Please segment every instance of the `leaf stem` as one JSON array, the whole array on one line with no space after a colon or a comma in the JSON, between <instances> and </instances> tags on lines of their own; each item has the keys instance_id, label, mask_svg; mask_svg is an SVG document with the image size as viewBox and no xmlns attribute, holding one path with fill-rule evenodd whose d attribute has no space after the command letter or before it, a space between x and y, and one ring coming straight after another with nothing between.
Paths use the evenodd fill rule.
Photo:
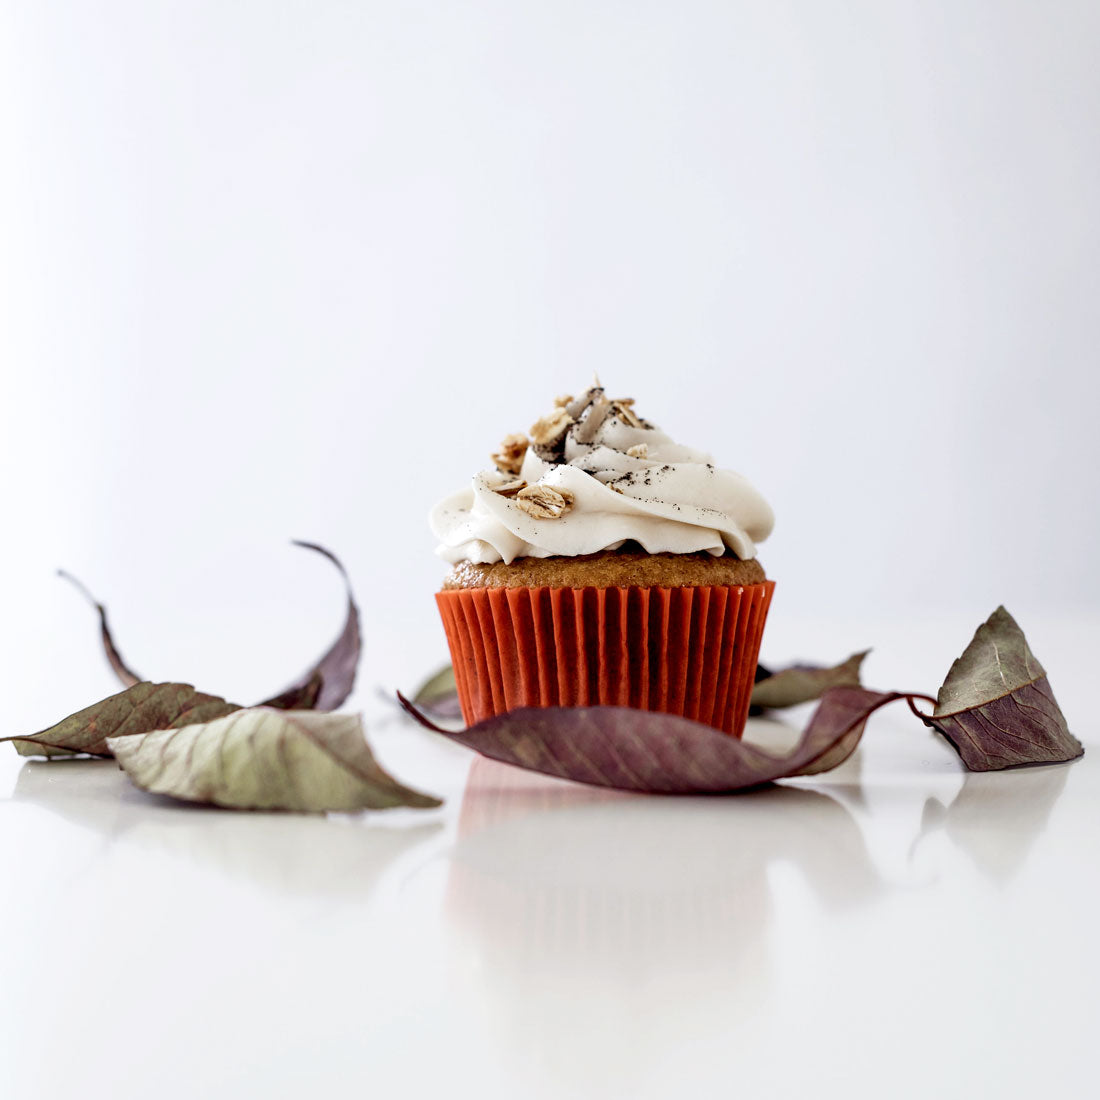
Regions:
<instances>
[{"instance_id":1,"label":"leaf stem","mask_svg":"<svg viewBox=\"0 0 1100 1100\"><path fill-rule=\"evenodd\" d=\"M919 700L931 703L934 707L937 703L937 699L922 693L908 693L904 696L909 707L913 714L924 722L927 722L931 716L925 714L915 706L914 700Z\"/></svg>"}]
</instances>

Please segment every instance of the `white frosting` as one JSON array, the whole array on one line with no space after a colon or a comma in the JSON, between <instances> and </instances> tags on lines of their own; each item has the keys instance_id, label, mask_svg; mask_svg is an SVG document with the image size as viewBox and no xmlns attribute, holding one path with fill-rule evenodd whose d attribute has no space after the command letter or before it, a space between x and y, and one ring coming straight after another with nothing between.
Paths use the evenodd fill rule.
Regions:
<instances>
[{"instance_id":1,"label":"white frosting","mask_svg":"<svg viewBox=\"0 0 1100 1100\"><path fill-rule=\"evenodd\" d=\"M771 507L740 473L717 469L708 455L679 445L646 421L639 428L626 423L630 416L607 415L589 443L577 442L586 417L594 414L592 405L569 430L560 462L546 462L529 447L519 475L530 485L541 483L573 494L573 506L561 518L541 519L530 516L516 502L493 489L515 479L497 470L478 473L470 485L440 502L431 512L430 525L441 544L436 552L451 564L466 560L477 563L509 562L521 557L579 556L619 547L632 539L649 552L691 553L705 550L717 556L729 549L744 560L756 557L755 543L766 539L775 522ZM639 444L646 444L646 457L633 457L625 452Z\"/></svg>"}]
</instances>

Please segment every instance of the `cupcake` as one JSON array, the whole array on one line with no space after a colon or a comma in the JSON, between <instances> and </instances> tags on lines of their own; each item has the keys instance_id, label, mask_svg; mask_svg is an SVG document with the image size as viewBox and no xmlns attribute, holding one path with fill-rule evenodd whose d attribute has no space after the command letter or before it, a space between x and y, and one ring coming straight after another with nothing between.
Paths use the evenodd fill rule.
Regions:
<instances>
[{"instance_id":1,"label":"cupcake","mask_svg":"<svg viewBox=\"0 0 1100 1100\"><path fill-rule=\"evenodd\" d=\"M774 587L756 558L756 544L768 536L775 520L768 504L742 475L717 468L708 455L680 445L635 412L633 399L610 400L598 382L578 397L563 397L524 434L507 435L492 456L493 468L475 475L470 485L437 504L430 517L440 556L452 566L437 597L454 665L460 702L467 723L525 706L619 705L683 715L740 737L745 724L763 628Z\"/></svg>"}]
</instances>

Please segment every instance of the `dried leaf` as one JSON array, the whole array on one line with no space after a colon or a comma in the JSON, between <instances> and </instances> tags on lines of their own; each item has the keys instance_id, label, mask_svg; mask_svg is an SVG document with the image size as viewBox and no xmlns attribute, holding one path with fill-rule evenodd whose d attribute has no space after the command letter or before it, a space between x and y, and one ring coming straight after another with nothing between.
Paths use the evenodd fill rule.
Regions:
<instances>
[{"instance_id":1,"label":"dried leaf","mask_svg":"<svg viewBox=\"0 0 1100 1100\"><path fill-rule=\"evenodd\" d=\"M869 715L877 708L904 696L844 686L827 691L794 751L780 758L704 724L678 716L612 706L525 708L485 720L458 732L440 729L399 694L400 705L423 725L496 760L556 777L593 785L633 791L660 793L725 793L755 787L783 778L817 773L838 766L855 750Z\"/></svg>"},{"instance_id":2,"label":"dried leaf","mask_svg":"<svg viewBox=\"0 0 1100 1100\"><path fill-rule=\"evenodd\" d=\"M143 734L149 731L175 728L197 722L207 722L239 710L238 706L219 697L203 694L187 684L142 682L73 714L54 726L33 735L0 739L11 741L20 754L26 756L69 756L80 754L111 756L107 741L109 737Z\"/></svg>"},{"instance_id":3,"label":"dried leaf","mask_svg":"<svg viewBox=\"0 0 1100 1100\"><path fill-rule=\"evenodd\" d=\"M334 553L319 545L294 539L293 544L322 554L336 566L344 580L347 594L347 610L343 628L331 647L298 681L277 695L258 704L281 709L304 709L333 710L343 704L353 689L361 648L359 613L346 570ZM140 677L126 665L118 651L108 626L106 610L77 579L62 570L59 574L71 581L93 605L99 613L103 646L110 664L120 681L128 687L140 682Z\"/></svg>"},{"instance_id":4,"label":"dried leaf","mask_svg":"<svg viewBox=\"0 0 1100 1100\"><path fill-rule=\"evenodd\" d=\"M128 667L117 648L109 627L106 609L76 577L59 568L58 574L75 586L99 614L101 639L109 664L119 680L126 688L142 682L142 677Z\"/></svg>"},{"instance_id":5,"label":"dried leaf","mask_svg":"<svg viewBox=\"0 0 1100 1100\"><path fill-rule=\"evenodd\" d=\"M954 662L939 692L933 715L918 715L947 738L970 771L987 771L1027 765L1065 762L1079 757L1085 752L1080 742L1069 732L1065 718L1053 695L1044 670L1031 651L1022 630L1002 605L978 630L962 655Z\"/></svg>"},{"instance_id":6,"label":"dried leaf","mask_svg":"<svg viewBox=\"0 0 1100 1100\"><path fill-rule=\"evenodd\" d=\"M359 612L346 570L334 553L317 544L295 540L293 544L322 554L336 566L344 580L347 598L347 611L343 629L327 652L294 684L273 698L264 701L258 705L282 709L313 709L325 711L334 710L344 703L353 690L361 648Z\"/></svg>"},{"instance_id":7,"label":"dried leaf","mask_svg":"<svg viewBox=\"0 0 1100 1100\"><path fill-rule=\"evenodd\" d=\"M415 705L438 717L459 717L461 714L453 665L448 664L424 681L414 694L412 701Z\"/></svg>"},{"instance_id":8,"label":"dried leaf","mask_svg":"<svg viewBox=\"0 0 1100 1100\"><path fill-rule=\"evenodd\" d=\"M775 709L793 706L819 698L829 688L839 686L861 686L860 668L870 650L852 655L839 665L829 667L798 665L772 673L767 672L755 683L751 698L751 704L762 709Z\"/></svg>"},{"instance_id":9,"label":"dried leaf","mask_svg":"<svg viewBox=\"0 0 1100 1100\"><path fill-rule=\"evenodd\" d=\"M428 809L442 804L438 799L405 787L380 767L369 749L359 716L257 707L242 710L214 721L142 735L110 738L109 746L132 781L143 790L185 800L231 808L309 812L345 812L403 806Z\"/></svg>"}]
</instances>

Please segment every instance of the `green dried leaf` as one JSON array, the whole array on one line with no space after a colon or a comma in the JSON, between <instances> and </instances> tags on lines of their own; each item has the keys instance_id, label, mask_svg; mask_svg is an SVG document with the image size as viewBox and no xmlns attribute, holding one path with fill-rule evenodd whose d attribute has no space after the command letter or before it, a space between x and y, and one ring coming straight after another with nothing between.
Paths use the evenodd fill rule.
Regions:
<instances>
[{"instance_id":1,"label":"green dried leaf","mask_svg":"<svg viewBox=\"0 0 1100 1100\"><path fill-rule=\"evenodd\" d=\"M448 718L461 718L461 708L459 702L453 665L449 664L439 670L422 683L413 697L413 703L437 717Z\"/></svg>"},{"instance_id":2,"label":"green dried leaf","mask_svg":"<svg viewBox=\"0 0 1100 1100\"><path fill-rule=\"evenodd\" d=\"M441 804L438 799L405 787L380 767L368 747L359 716L258 707L242 710L214 721L138 736L111 737L108 745L133 782L142 789L184 800L231 808L306 812L351 811L397 807L431 808Z\"/></svg>"},{"instance_id":3,"label":"green dried leaf","mask_svg":"<svg viewBox=\"0 0 1100 1100\"><path fill-rule=\"evenodd\" d=\"M12 742L20 755L53 757L83 754L111 756L106 739L116 736L143 734L151 730L170 729L196 722L206 722L241 709L224 699L199 692L187 684L142 682L71 715L52 727L34 734L0 739Z\"/></svg>"},{"instance_id":4,"label":"green dried leaf","mask_svg":"<svg viewBox=\"0 0 1100 1100\"><path fill-rule=\"evenodd\" d=\"M861 687L860 671L863 661L870 651L866 650L852 655L839 665L828 667L798 665L766 675L757 681L751 694L751 706L763 709L775 709L793 706L820 698L829 688L842 686Z\"/></svg>"},{"instance_id":5,"label":"green dried leaf","mask_svg":"<svg viewBox=\"0 0 1100 1100\"><path fill-rule=\"evenodd\" d=\"M918 714L929 725L941 732L958 752L968 770L987 771L1019 766L1065 762L1081 756L1085 749L1069 731L1064 716L1051 691L1045 672L1031 651L1022 630L1002 605L978 630L962 655L954 662L938 694L933 715Z\"/></svg>"},{"instance_id":6,"label":"green dried leaf","mask_svg":"<svg viewBox=\"0 0 1100 1100\"><path fill-rule=\"evenodd\" d=\"M448 698L456 693L457 689L453 665L449 664L440 669L424 681L414 694L412 701L419 706L430 706L442 699Z\"/></svg>"}]
</instances>

